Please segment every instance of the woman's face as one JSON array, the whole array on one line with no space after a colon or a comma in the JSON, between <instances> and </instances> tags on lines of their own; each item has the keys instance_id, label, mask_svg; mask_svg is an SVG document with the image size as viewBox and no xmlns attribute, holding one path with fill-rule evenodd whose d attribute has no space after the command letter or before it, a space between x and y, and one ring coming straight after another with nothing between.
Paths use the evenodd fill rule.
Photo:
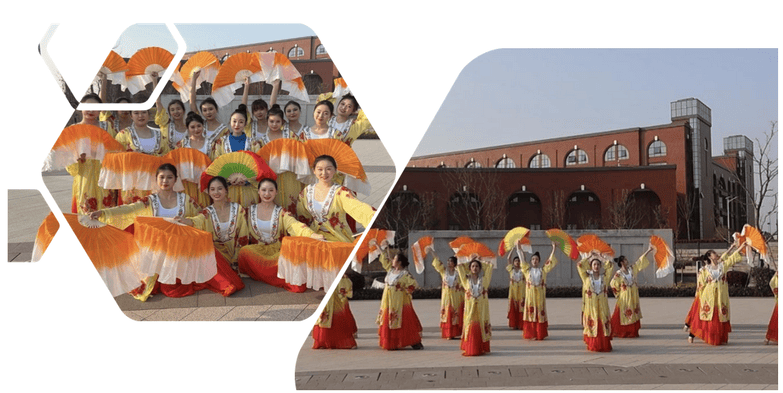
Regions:
<instances>
[{"instance_id":1,"label":"woman's face","mask_svg":"<svg viewBox=\"0 0 783 393\"><path fill-rule=\"evenodd\" d=\"M392 261L392 267L396 269L400 269L402 265L400 261L399 260L398 255L395 255L394 259Z\"/></svg>"},{"instance_id":2,"label":"woman's face","mask_svg":"<svg viewBox=\"0 0 783 393\"><path fill-rule=\"evenodd\" d=\"M328 160L321 160L316 164L314 168L314 172L317 178L323 182L327 183L331 183L335 175L336 169L332 163Z\"/></svg>"},{"instance_id":3,"label":"woman's face","mask_svg":"<svg viewBox=\"0 0 783 393\"><path fill-rule=\"evenodd\" d=\"M202 115L204 116L206 120L213 120L216 118L217 114L217 108L213 105L210 103L203 103L201 106Z\"/></svg>"},{"instance_id":4,"label":"woman's face","mask_svg":"<svg viewBox=\"0 0 783 393\"><path fill-rule=\"evenodd\" d=\"M176 182L176 178L173 172L169 170L162 170L157 173L156 179L158 186L160 190L171 190Z\"/></svg>"},{"instance_id":5,"label":"woman's face","mask_svg":"<svg viewBox=\"0 0 783 393\"><path fill-rule=\"evenodd\" d=\"M596 259L591 262L591 267L592 271L597 272L601 269L600 268L601 264L599 260Z\"/></svg>"},{"instance_id":6,"label":"woman's face","mask_svg":"<svg viewBox=\"0 0 783 393\"><path fill-rule=\"evenodd\" d=\"M274 116L269 116L267 120L267 124L270 130L274 132L278 132L281 130L283 122L282 118L276 115L272 115Z\"/></svg>"},{"instance_id":7,"label":"woman's face","mask_svg":"<svg viewBox=\"0 0 783 393\"><path fill-rule=\"evenodd\" d=\"M534 267L538 267L540 263L540 257L537 255L535 255L531 257L531 266Z\"/></svg>"},{"instance_id":8,"label":"woman's face","mask_svg":"<svg viewBox=\"0 0 783 393\"><path fill-rule=\"evenodd\" d=\"M515 257L513 260L513 267L517 268L520 267L520 259L519 257Z\"/></svg>"},{"instance_id":9,"label":"woman's face","mask_svg":"<svg viewBox=\"0 0 783 393\"><path fill-rule=\"evenodd\" d=\"M262 121L266 119L267 113L267 109L263 107L252 111L252 113L255 118Z\"/></svg>"},{"instance_id":10,"label":"woman's face","mask_svg":"<svg viewBox=\"0 0 783 393\"><path fill-rule=\"evenodd\" d=\"M623 258L622 260L621 258L620 264L623 269L628 269L629 266L628 261L627 259Z\"/></svg>"},{"instance_id":11,"label":"woman's face","mask_svg":"<svg viewBox=\"0 0 783 393\"><path fill-rule=\"evenodd\" d=\"M289 122L294 122L298 121L301 114L300 108L295 105L288 105L285 109L285 115Z\"/></svg>"},{"instance_id":12,"label":"woman's face","mask_svg":"<svg viewBox=\"0 0 783 393\"><path fill-rule=\"evenodd\" d=\"M147 111L133 111L132 110L131 115L133 122L136 127L146 127L147 124L149 120L149 112Z\"/></svg>"},{"instance_id":13,"label":"woman's face","mask_svg":"<svg viewBox=\"0 0 783 393\"><path fill-rule=\"evenodd\" d=\"M345 99L339 102L338 106L337 111L339 115L346 117L352 115L355 111L356 109L354 104L352 100L348 99Z\"/></svg>"},{"instance_id":14,"label":"woman's face","mask_svg":"<svg viewBox=\"0 0 783 393\"><path fill-rule=\"evenodd\" d=\"M93 122L97 121L99 117L100 111L82 111L82 116L85 121L89 122ZM98 101L93 98L90 98L84 101L82 102L84 103L98 103Z\"/></svg>"},{"instance_id":15,"label":"woman's face","mask_svg":"<svg viewBox=\"0 0 783 393\"><path fill-rule=\"evenodd\" d=\"M230 126L232 130L235 135L240 133L244 131L246 120L244 116L235 112L231 117L230 122Z\"/></svg>"},{"instance_id":16,"label":"woman's face","mask_svg":"<svg viewBox=\"0 0 783 393\"><path fill-rule=\"evenodd\" d=\"M274 184L268 181L263 181L258 190L259 195L261 202L273 202L277 194L277 190Z\"/></svg>"},{"instance_id":17,"label":"woman's face","mask_svg":"<svg viewBox=\"0 0 783 393\"><path fill-rule=\"evenodd\" d=\"M481 268L480 263L476 262L471 262L470 265L470 270L472 274L477 274L480 272Z\"/></svg>"},{"instance_id":18,"label":"woman's face","mask_svg":"<svg viewBox=\"0 0 783 393\"><path fill-rule=\"evenodd\" d=\"M171 103L168 108L171 118L178 121L182 119L185 113L183 107L178 103Z\"/></svg>"},{"instance_id":19,"label":"woman's face","mask_svg":"<svg viewBox=\"0 0 783 393\"><path fill-rule=\"evenodd\" d=\"M212 198L213 202L221 202L225 200L227 193L225 186L221 182L216 180L211 182L209 186L208 193L211 198Z\"/></svg>"},{"instance_id":20,"label":"woman's face","mask_svg":"<svg viewBox=\"0 0 783 393\"><path fill-rule=\"evenodd\" d=\"M193 137L201 137L203 136L204 128L203 124L198 121L191 121L188 126L188 131L190 136Z\"/></svg>"},{"instance_id":21,"label":"woman's face","mask_svg":"<svg viewBox=\"0 0 783 393\"><path fill-rule=\"evenodd\" d=\"M448 265L449 269L453 269L456 268L457 262L453 260L448 260Z\"/></svg>"},{"instance_id":22,"label":"woman's face","mask_svg":"<svg viewBox=\"0 0 783 393\"><path fill-rule=\"evenodd\" d=\"M332 114L327 105L320 105L315 108L314 115L314 119L317 125L326 125L330 118Z\"/></svg>"},{"instance_id":23,"label":"woman's face","mask_svg":"<svg viewBox=\"0 0 783 393\"><path fill-rule=\"evenodd\" d=\"M708 255L708 256L710 260L713 264L715 264L717 263L719 259L719 255L715 252L713 252Z\"/></svg>"}]
</instances>

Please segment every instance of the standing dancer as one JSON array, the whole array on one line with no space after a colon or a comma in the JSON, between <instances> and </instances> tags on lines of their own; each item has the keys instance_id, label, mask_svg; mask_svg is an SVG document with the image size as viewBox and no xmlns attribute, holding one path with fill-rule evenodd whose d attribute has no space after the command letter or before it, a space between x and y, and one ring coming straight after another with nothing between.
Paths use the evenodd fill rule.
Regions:
<instances>
[{"instance_id":1,"label":"standing dancer","mask_svg":"<svg viewBox=\"0 0 783 393\"><path fill-rule=\"evenodd\" d=\"M376 321L379 326L379 345L386 350L398 349L410 346L414 349L422 349L422 326L413 308L411 294L419 286L407 268L409 264L407 257L398 253L393 257L389 256L388 242L384 240L380 246L383 250L379 258L387 274L384 280L385 286L381 302L381 306ZM373 238L371 244L375 243Z\"/></svg>"},{"instance_id":2,"label":"standing dancer","mask_svg":"<svg viewBox=\"0 0 783 393\"><path fill-rule=\"evenodd\" d=\"M489 263L482 262L473 258L469 264L459 264L457 268L462 285L465 289L465 307L461 348L463 356L475 356L490 352L491 328L489 313L488 288L491 281L492 270L493 266Z\"/></svg>"},{"instance_id":3,"label":"standing dancer","mask_svg":"<svg viewBox=\"0 0 783 393\"><path fill-rule=\"evenodd\" d=\"M577 270L583 283L582 293L583 301L583 311L582 320L584 340L589 351L598 352L608 352L612 351L611 340L611 327L607 293L608 284L612 274L611 264L612 260L604 261L604 273L600 275L601 262L596 251L594 252L586 259L577 264ZM589 260L591 270L587 271L584 263Z\"/></svg>"},{"instance_id":4,"label":"standing dancer","mask_svg":"<svg viewBox=\"0 0 783 393\"><path fill-rule=\"evenodd\" d=\"M649 265L649 260L645 257L653 250L650 246L631 267L626 257L622 256L614 259L620 269L615 273L610 285L617 300L615 309L611 319L612 327L612 337L631 338L639 337L640 321L642 317L640 306L637 278L638 273Z\"/></svg>"},{"instance_id":5,"label":"standing dancer","mask_svg":"<svg viewBox=\"0 0 783 393\"><path fill-rule=\"evenodd\" d=\"M357 326L349 305L348 299L352 297L352 281L344 274L335 291L327 303L323 311L316 322L312 332L313 340L313 349L353 349L357 347L355 336L357 332Z\"/></svg>"},{"instance_id":6,"label":"standing dancer","mask_svg":"<svg viewBox=\"0 0 783 393\"><path fill-rule=\"evenodd\" d=\"M508 312L507 316L509 327L516 330L523 330L523 322L525 303L525 287L524 274L520 267L520 258L518 255L513 257L513 263L512 260L513 252L508 252L508 264L506 269L509 273L509 293L508 297L509 301Z\"/></svg>"},{"instance_id":7,"label":"standing dancer","mask_svg":"<svg viewBox=\"0 0 783 393\"><path fill-rule=\"evenodd\" d=\"M554 242L552 244L552 252L542 268L540 265L540 254L537 252L531 256L531 264L529 265L523 260L521 264L521 269L524 273L526 282L525 293L525 303L523 321L524 338L529 339L542 340L548 336L548 319L546 311L546 276L558 263L555 254L556 246ZM520 255L524 255L522 249L518 246L517 251Z\"/></svg>"},{"instance_id":8,"label":"standing dancer","mask_svg":"<svg viewBox=\"0 0 783 393\"><path fill-rule=\"evenodd\" d=\"M771 280L769 284L772 290L775 297L776 303L773 312L772 316L769 323L766 335L765 344L769 344L770 341L773 341L777 343L778 339L777 329L778 323L778 309L777 305L778 287L778 276L777 271Z\"/></svg>"},{"instance_id":9,"label":"standing dancer","mask_svg":"<svg viewBox=\"0 0 783 393\"><path fill-rule=\"evenodd\" d=\"M446 267L445 268L433 249L433 254L434 258L432 262L433 267L440 273L442 280L442 291L440 309L440 325L442 338L455 339L459 337L462 333L464 310L464 292L459 279L456 267L457 263L456 257L452 256L448 258Z\"/></svg>"}]
</instances>

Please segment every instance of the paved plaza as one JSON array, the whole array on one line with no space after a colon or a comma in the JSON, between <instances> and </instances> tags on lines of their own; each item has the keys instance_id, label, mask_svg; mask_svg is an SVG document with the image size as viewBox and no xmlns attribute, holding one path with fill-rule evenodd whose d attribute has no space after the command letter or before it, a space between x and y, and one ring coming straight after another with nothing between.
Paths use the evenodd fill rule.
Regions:
<instances>
[{"instance_id":1,"label":"paved plaza","mask_svg":"<svg viewBox=\"0 0 783 393\"><path fill-rule=\"evenodd\" d=\"M177 320L200 321L226 320L249 321L255 320L296 321L305 319L313 313L324 297L324 291L314 291L310 289L303 293L293 293L244 277L245 288L228 297L204 290L194 295L181 298L168 298L162 295L155 295L143 304L125 293L115 298L119 307L130 319L165 321ZM8 221L9 234L8 243L9 261L30 261L37 228L49 212L49 208L38 190L9 190ZM367 173L373 192L368 196L360 194L358 198L378 209L394 182L395 176L394 164L380 140L357 140L353 146ZM64 171L43 174L44 181L61 211L70 212L72 177Z\"/></svg>"},{"instance_id":2,"label":"paved plaza","mask_svg":"<svg viewBox=\"0 0 783 393\"><path fill-rule=\"evenodd\" d=\"M458 340L440 339L439 320L439 300L414 300L414 306L424 328L423 350L404 349L395 351L385 351L379 347L375 320L380 301L352 301L350 305L358 324L358 348L353 350L312 350L312 338L306 339L298 358L295 378L298 389L455 389L465 388L488 389L724 389L777 389L778 349L776 344L764 345L764 336L775 302L774 298L731 298L732 332L727 346L711 346L699 341L688 344L682 322L693 298L642 298L643 321L639 339L612 339L613 351L609 353L595 353L585 350L580 322L581 298L557 298L546 300L549 318L549 337L542 341L523 340L521 331L507 328L507 299L490 299L492 330L491 353L476 357L462 357Z\"/></svg>"}]
</instances>

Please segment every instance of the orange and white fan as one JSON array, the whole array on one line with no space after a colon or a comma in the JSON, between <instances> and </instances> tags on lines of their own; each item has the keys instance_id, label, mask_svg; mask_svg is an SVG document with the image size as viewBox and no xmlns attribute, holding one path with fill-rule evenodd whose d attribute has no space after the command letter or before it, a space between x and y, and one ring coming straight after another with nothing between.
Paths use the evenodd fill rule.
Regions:
<instances>
[{"instance_id":1,"label":"orange and white fan","mask_svg":"<svg viewBox=\"0 0 783 393\"><path fill-rule=\"evenodd\" d=\"M411 253L415 268L417 273L420 274L424 271L425 266L424 264L424 260L426 256L429 252L433 251L433 236L424 236L415 242L411 247Z\"/></svg>"},{"instance_id":2,"label":"orange and white fan","mask_svg":"<svg viewBox=\"0 0 783 393\"><path fill-rule=\"evenodd\" d=\"M674 272L674 264L675 258L672 251L663 239L657 236L651 236L650 241L650 245L653 249L653 256L656 267L656 278L662 278Z\"/></svg>"},{"instance_id":3,"label":"orange and white fan","mask_svg":"<svg viewBox=\"0 0 783 393\"><path fill-rule=\"evenodd\" d=\"M250 83L262 81L262 77L261 73L262 69L257 55L243 52L231 56L221 65L213 82L212 91L212 96L220 107L225 106L233 100L235 91L243 86L245 77L250 77Z\"/></svg>"},{"instance_id":4,"label":"orange and white fan","mask_svg":"<svg viewBox=\"0 0 783 393\"><path fill-rule=\"evenodd\" d=\"M178 183L184 180L199 184L203 172L211 165L212 161L207 155L198 150L190 148L178 148L168 153L163 157L163 161L170 163L176 166L178 174Z\"/></svg>"},{"instance_id":5,"label":"orange and white fan","mask_svg":"<svg viewBox=\"0 0 783 393\"><path fill-rule=\"evenodd\" d=\"M169 66L174 57L169 51L159 47L147 47L139 50L131 56L128 62L128 70L125 75L128 82L128 89L134 94L144 89L146 85L152 82L152 73L157 73L161 76Z\"/></svg>"},{"instance_id":6,"label":"orange and white fan","mask_svg":"<svg viewBox=\"0 0 783 393\"><path fill-rule=\"evenodd\" d=\"M587 258L593 251L597 251L603 259L609 259L615 255L615 251L609 245L594 234L581 235L577 240L578 248L582 258Z\"/></svg>"},{"instance_id":7,"label":"orange and white fan","mask_svg":"<svg viewBox=\"0 0 783 393\"><path fill-rule=\"evenodd\" d=\"M109 153L104 157L98 181L98 185L102 188L106 189L133 190L142 190L146 191L158 189L156 180L157 170L163 163L173 163L163 157L153 156L137 152L122 152L118 153ZM181 191L185 189L179 177L173 187L173 191Z\"/></svg>"},{"instance_id":8,"label":"orange and white fan","mask_svg":"<svg viewBox=\"0 0 783 393\"><path fill-rule=\"evenodd\" d=\"M193 74L200 71L196 84L196 88L199 88L204 82L213 83L218 74L220 67L219 59L213 54L205 51L201 51L190 57L181 67L178 73L176 73L177 79L172 78L183 102L188 102L190 97L190 87L192 80Z\"/></svg>"},{"instance_id":9,"label":"orange and white fan","mask_svg":"<svg viewBox=\"0 0 783 393\"><path fill-rule=\"evenodd\" d=\"M33 248L31 261L35 262L39 261L45 252L59 228L59 223L53 213L50 212L38 228Z\"/></svg>"},{"instance_id":10,"label":"orange and white fan","mask_svg":"<svg viewBox=\"0 0 783 393\"><path fill-rule=\"evenodd\" d=\"M740 234L734 233L734 238L738 240L740 245L746 242L746 246L744 251L749 261L752 259L752 255L749 249L753 249L760 254L761 259L770 264L773 263L771 252L763 236L759 230L748 224L745 224Z\"/></svg>"},{"instance_id":11,"label":"orange and white fan","mask_svg":"<svg viewBox=\"0 0 783 393\"><path fill-rule=\"evenodd\" d=\"M297 175L297 180L303 182L312 178L313 174L310 164L315 158L302 142L293 139L281 138L272 141L264 145L257 153L261 158L265 160L271 169L276 173L291 172Z\"/></svg>"},{"instance_id":12,"label":"orange and white fan","mask_svg":"<svg viewBox=\"0 0 783 393\"><path fill-rule=\"evenodd\" d=\"M113 84L120 85L123 91L127 89L126 82L126 73L128 70L128 66L125 60L114 51L112 49L101 67L100 72L104 73L108 81ZM97 92L100 88L99 83L99 78L97 75L93 82L93 86L95 86Z\"/></svg>"},{"instance_id":13,"label":"orange and white fan","mask_svg":"<svg viewBox=\"0 0 783 393\"><path fill-rule=\"evenodd\" d=\"M287 57L281 53L273 52L261 52L257 53L262 69L262 76L265 81L270 84L277 80L281 80L281 89L288 91L290 95L309 104L309 96L307 92L301 75L299 72Z\"/></svg>"},{"instance_id":14,"label":"orange and white fan","mask_svg":"<svg viewBox=\"0 0 783 393\"><path fill-rule=\"evenodd\" d=\"M366 195L370 195L371 189L367 176L358 157L351 147L337 139L316 139L306 141L305 144L311 155L314 159L322 155L328 155L333 157L337 163L337 171L346 175L344 182L344 186L353 191Z\"/></svg>"},{"instance_id":15,"label":"orange and white fan","mask_svg":"<svg viewBox=\"0 0 783 393\"><path fill-rule=\"evenodd\" d=\"M326 242L307 237L285 236L282 241L278 262L278 277L285 280L288 284L296 286L306 284L308 288L319 290L323 288L328 289L337 277L337 275L347 261L356 244L358 239L353 242Z\"/></svg>"},{"instance_id":16,"label":"orange and white fan","mask_svg":"<svg viewBox=\"0 0 783 393\"><path fill-rule=\"evenodd\" d=\"M334 81L335 88L332 97L336 99L338 103L341 97L345 95L350 94L350 89L346 83L343 78L335 78Z\"/></svg>"},{"instance_id":17,"label":"orange and white fan","mask_svg":"<svg viewBox=\"0 0 783 393\"><path fill-rule=\"evenodd\" d=\"M457 253L460 248L462 245L475 242L473 239L467 236L462 236L455 238L453 241L449 242L449 245L452 249L454 253Z\"/></svg>"},{"instance_id":18,"label":"orange and white fan","mask_svg":"<svg viewBox=\"0 0 783 393\"><path fill-rule=\"evenodd\" d=\"M486 263L490 263L493 265L493 269L497 267L496 256L488 247L481 243L477 242L473 242L471 243L463 244L456 253L458 263L470 263L472 255L477 254L479 260Z\"/></svg>"},{"instance_id":19,"label":"orange and white fan","mask_svg":"<svg viewBox=\"0 0 783 393\"><path fill-rule=\"evenodd\" d=\"M352 269L355 271L360 273L362 270L362 262L365 257L368 257L368 263L379 257L382 251L381 246L382 241L386 240L389 246L394 245L394 239L395 231L372 228L368 230L364 239L359 245L352 261ZM369 244L374 239L376 244Z\"/></svg>"},{"instance_id":20,"label":"orange and white fan","mask_svg":"<svg viewBox=\"0 0 783 393\"><path fill-rule=\"evenodd\" d=\"M159 274L158 281L165 284L176 284L177 278L184 284L207 282L217 274L215 251L211 233L158 217L147 217L139 216L134 219L134 237L141 253L141 261L140 268L141 272L148 276Z\"/></svg>"},{"instance_id":21,"label":"orange and white fan","mask_svg":"<svg viewBox=\"0 0 783 393\"><path fill-rule=\"evenodd\" d=\"M498 254L502 256L514 249L514 248L519 243L523 251L530 253L532 253L532 246L529 238L530 230L524 227L519 226L512 229L507 233L498 245Z\"/></svg>"},{"instance_id":22,"label":"orange and white fan","mask_svg":"<svg viewBox=\"0 0 783 393\"><path fill-rule=\"evenodd\" d=\"M129 292L139 286L146 276L139 271L139 262L140 254L133 234L113 227L96 220L90 220L88 216L64 213L65 218L113 297Z\"/></svg>"},{"instance_id":23,"label":"orange and white fan","mask_svg":"<svg viewBox=\"0 0 783 393\"><path fill-rule=\"evenodd\" d=\"M80 158L81 154L85 154L85 159L103 160L106 154L113 152L120 152L126 149L107 132L99 127L87 124L75 124L65 128L56 141L44 162L43 171L54 171L63 169L76 162Z\"/></svg>"}]
</instances>

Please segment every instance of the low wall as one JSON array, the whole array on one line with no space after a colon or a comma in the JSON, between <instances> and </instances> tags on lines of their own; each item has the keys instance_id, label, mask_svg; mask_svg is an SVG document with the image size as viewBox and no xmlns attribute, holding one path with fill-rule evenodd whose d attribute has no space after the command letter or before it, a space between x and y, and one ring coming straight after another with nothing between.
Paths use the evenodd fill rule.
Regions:
<instances>
[{"instance_id":1,"label":"low wall","mask_svg":"<svg viewBox=\"0 0 783 393\"><path fill-rule=\"evenodd\" d=\"M633 263L648 248L650 236L654 235L663 238L671 248L673 236L671 229L642 229L640 230L591 230L587 231L571 230L567 232L576 240L581 235L589 233L597 235L615 250L616 256L624 255ZM477 241L482 243L496 253L498 245L508 231L502 230L494 231L412 231L409 235L410 245L423 236L432 236L434 248L444 263L446 258L454 254L448 243L460 236L468 236ZM558 249L555 254L558 264L547 276L547 287L570 286L582 286L576 267L576 261L572 261ZM640 286L674 286L674 274L661 278L656 278L653 258L649 255L650 265L638 274L638 282ZM417 274L411 263L410 270L422 288L436 288L441 286L440 274L431 266L432 256L427 256L425 263L425 271L421 274ZM551 251L551 242L546 236L544 230L532 230L530 236L533 252L539 251L544 261ZM508 287L509 276L506 270L507 257L497 257L498 269L494 270L491 283L491 287ZM526 259L530 261L530 256L526 254ZM616 264L612 268L618 270Z\"/></svg>"}]
</instances>

